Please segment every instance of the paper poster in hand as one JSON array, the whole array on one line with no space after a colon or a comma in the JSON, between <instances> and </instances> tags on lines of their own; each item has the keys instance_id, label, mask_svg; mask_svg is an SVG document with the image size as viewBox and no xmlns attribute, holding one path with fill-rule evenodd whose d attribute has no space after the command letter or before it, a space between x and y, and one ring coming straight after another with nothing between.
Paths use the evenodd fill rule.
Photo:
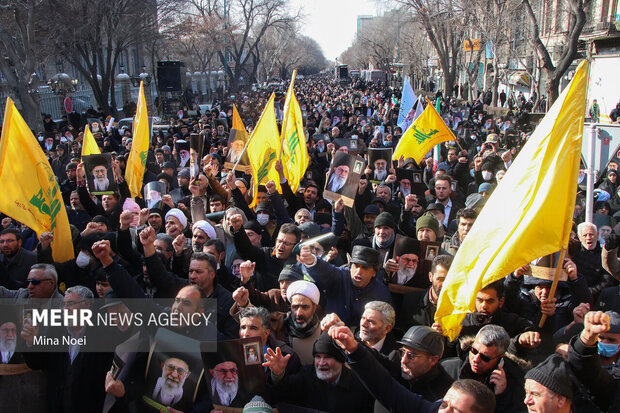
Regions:
<instances>
[{"instance_id":1,"label":"paper poster in hand","mask_svg":"<svg viewBox=\"0 0 620 413\"><path fill-rule=\"evenodd\" d=\"M190 143L184 140L179 140L175 143L176 155L176 159L177 165L179 170L185 168L189 168L190 164Z\"/></svg>"},{"instance_id":2,"label":"paper poster in hand","mask_svg":"<svg viewBox=\"0 0 620 413\"><path fill-rule=\"evenodd\" d=\"M398 283L398 273L395 272L388 277L388 286L393 293L404 293L426 289L431 285L428 274L431 271L433 259L440 253L440 242L431 242L419 241L420 253L418 257L418 263L414 275L407 282L402 285ZM397 257L395 249L399 245L402 238L407 238L397 233L394 243L394 251L393 256Z\"/></svg>"},{"instance_id":3,"label":"paper poster in hand","mask_svg":"<svg viewBox=\"0 0 620 413\"><path fill-rule=\"evenodd\" d=\"M373 172L369 179L370 182L375 183L380 183L384 181L389 174L389 170L392 166L392 158L393 148L368 148L368 166Z\"/></svg>"},{"instance_id":4,"label":"paper poster in hand","mask_svg":"<svg viewBox=\"0 0 620 413\"><path fill-rule=\"evenodd\" d=\"M111 165L112 160L111 155L107 153L82 156L89 192L93 195L99 195L114 194L117 189L117 185L113 175L113 171Z\"/></svg>"},{"instance_id":5,"label":"paper poster in hand","mask_svg":"<svg viewBox=\"0 0 620 413\"><path fill-rule=\"evenodd\" d=\"M155 341L150 353L145 375L146 379L142 400L145 406L149 406L153 412L163 410L162 405L167 411L167 407L186 412L192 409L198 393L201 383L204 379L204 370L201 355L200 342L160 327L155 337ZM183 348L184 351L174 351L175 348ZM196 351L186 351L192 348Z\"/></svg>"},{"instance_id":6,"label":"paper poster in hand","mask_svg":"<svg viewBox=\"0 0 620 413\"><path fill-rule=\"evenodd\" d=\"M410 169L396 168L396 173L397 179L399 183L399 187L401 194L403 198L407 195L411 193L417 195L418 200L424 199L427 188L422 179L422 175L420 171Z\"/></svg>"},{"instance_id":7,"label":"paper poster in hand","mask_svg":"<svg viewBox=\"0 0 620 413\"><path fill-rule=\"evenodd\" d=\"M346 206L352 207L358 188L359 181L365 167L365 162L363 158L358 157L342 152L336 152L334 159L330 167L326 182L325 190L323 196L327 199L335 201L342 197L343 201Z\"/></svg>"},{"instance_id":8,"label":"paper poster in hand","mask_svg":"<svg viewBox=\"0 0 620 413\"><path fill-rule=\"evenodd\" d=\"M357 155L358 153L357 143L357 139L338 138L334 139L334 144L335 144L337 149L341 148L342 146L347 147L348 151L349 154L353 155Z\"/></svg>"},{"instance_id":9,"label":"paper poster in hand","mask_svg":"<svg viewBox=\"0 0 620 413\"><path fill-rule=\"evenodd\" d=\"M262 365L263 358L261 341L258 337L249 338L217 342L217 352L202 352L205 371L205 380L207 384L210 397L215 409L226 412L233 411L241 412L243 407L256 395L265 396L265 374Z\"/></svg>"},{"instance_id":10,"label":"paper poster in hand","mask_svg":"<svg viewBox=\"0 0 620 413\"><path fill-rule=\"evenodd\" d=\"M190 134L190 175L192 180L197 177L199 172L200 166L200 161L202 158L204 143L204 139L203 135L199 134Z\"/></svg>"},{"instance_id":11,"label":"paper poster in hand","mask_svg":"<svg viewBox=\"0 0 620 413\"><path fill-rule=\"evenodd\" d=\"M155 208L163 209L162 201L162 197L166 194L166 184L162 182L158 181L153 181L146 184L143 189L144 195L144 200L146 201L148 210Z\"/></svg>"}]
</instances>

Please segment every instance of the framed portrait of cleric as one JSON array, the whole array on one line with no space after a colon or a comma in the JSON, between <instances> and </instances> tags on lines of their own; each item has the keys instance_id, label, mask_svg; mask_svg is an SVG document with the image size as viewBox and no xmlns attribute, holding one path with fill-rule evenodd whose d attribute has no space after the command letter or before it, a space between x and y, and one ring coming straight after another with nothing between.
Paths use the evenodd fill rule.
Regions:
<instances>
[{"instance_id":1,"label":"framed portrait of cleric","mask_svg":"<svg viewBox=\"0 0 620 413\"><path fill-rule=\"evenodd\" d=\"M374 172L368 177L370 182L375 183L380 183L388 177L389 173L389 169L393 166L391 161L393 152L393 148L368 148L368 167Z\"/></svg>"},{"instance_id":2,"label":"framed portrait of cleric","mask_svg":"<svg viewBox=\"0 0 620 413\"><path fill-rule=\"evenodd\" d=\"M144 185L143 194L148 209L157 208L162 209L163 205L162 200L163 197L166 193L166 184L162 182L158 181L152 181Z\"/></svg>"},{"instance_id":3,"label":"framed portrait of cleric","mask_svg":"<svg viewBox=\"0 0 620 413\"><path fill-rule=\"evenodd\" d=\"M336 138L335 140L334 138L334 145L335 143L337 149L342 148L340 147L346 146L348 149L348 153L354 155L358 154L357 149L357 139Z\"/></svg>"},{"instance_id":4,"label":"framed portrait of cleric","mask_svg":"<svg viewBox=\"0 0 620 413\"><path fill-rule=\"evenodd\" d=\"M190 135L190 175L192 180L198 176L200 169L200 162L202 158L204 143L204 136L201 134L194 133Z\"/></svg>"},{"instance_id":5,"label":"framed portrait of cleric","mask_svg":"<svg viewBox=\"0 0 620 413\"><path fill-rule=\"evenodd\" d=\"M185 140L179 140L175 143L176 155L176 160L178 169L180 170L185 168L189 168L190 164L190 143Z\"/></svg>"},{"instance_id":6,"label":"framed portrait of cleric","mask_svg":"<svg viewBox=\"0 0 620 413\"><path fill-rule=\"evenodd\" d=\"M83 156L82 158L84 165L88 188L92 195L102 195L115 193L117 189L117 185L113 175L112 164L112 158L110 154L104 153L102 154L95 154Z\"/></svg>"},{"instance_id":7,"label":"framed portrait of cleric","mask_svg":"<svg viewBox=\"0 0 620 413\"><path fill-rule=\"evenodd\" d=\"M192 409L198 393L199 387L204 378L204 367L202 362L200 342L178 334L166 329L160 328L155 336L155 342L150 351L145 376L145 385L142 400L146 406L151 407L147 411L157 412L162 411L169 411L168 406L184 412ZM174 351L175 347L182 351Z\"/></svg>"},{"instance_id":8,"label":"framed portrait of cleric","mask_svg":"<svg viewBox=\"0 0 620 413\"><path fill-rule=\"evenodd\" d=\"M409 169L400 168L396 168L396 173L397 179L399 183L401 192L404 196L408 195L407 190L408 188L410 193L418 195L418 199L424 198L427 187L423 182L421 173L415 170Z\"/></svg>"},{"instance_id":9,"label":"framed portrait of cleric","mask_svg":"<svg viewBox=\"0 0 620 413\"><path fill-rule=\"evenodd\" d=\"M359 181L364 169L365 162L362 158L341 152L337 151L330 167L326 181L326 184L323 196L327 199L335 201L342 197L344 204L352 208L358 187Z\"/></svg>"},{"instance_id":10,"label":"framed portrait of cleric","mask_svg":"<svg viewBox=\"0 0 620 413\"><path fill-rule=\"evenodd\" d=\"M236 170L243 171L247 174L251 174L251 169L248 156L244 149L248 141L249 135L246 131L242 131L235 129L231 129L229 136L225 161L223 166L228 169L232 169L237 164Z\"/></svg>"},{"instance_id":11,"label":"framed portrait of cleric","mask_svg":"<svg viewBox=\"0 0 620 413\"><path fill-rule=\"evenodd\" d=\"M217 352L202 352L205 374L205 380L209 394L215 410L227 412L241 412L244 405L256 395L264 397L266 392L264 368L262 366L262 345L258 337L249 338L217 342Z\"/></svg>"}]
</instances>

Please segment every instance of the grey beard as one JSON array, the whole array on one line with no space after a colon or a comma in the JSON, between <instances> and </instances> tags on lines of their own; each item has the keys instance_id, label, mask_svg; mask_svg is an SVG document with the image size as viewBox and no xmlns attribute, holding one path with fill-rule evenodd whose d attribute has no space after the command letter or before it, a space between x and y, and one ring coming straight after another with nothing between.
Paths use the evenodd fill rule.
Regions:
<instances>
[{"instance_id":1,"label":"grey beard","mask_svg":"<svg viewBox=\"0 0 620 413\"><path fill-rule=\"evenodd\" d=\"M212 379L212 384L215 392L217 392L221 401L224 406L229 406L236 396L238 389L238 380L233 384L227 384L216 379Z\"/></svg>"},{"instance_id":2,"label":"grey beard","mask_svg":"<svg viewBox=\"0 0 620 413\"><path fill-rule=\"evenodd\" d=\"M398 272L398 284L402 285L406 283L414 276L417 269L417 268L412 269L408 269L404 268L406 269L399 269Z\"/></svg>"},{"instance_id":3,"label":"grey beard","mask_svg":"<svg viewBox=\"0 0 620 413\"><path fill-rule=\"evenodd\" d=\"M385 170L375 170L375 178L378 180L383 180L387 175L387 171Z\"/></svg>"},{"instance_id":4,"label":"grey beard","mask_svg":"<svg viewBox=\"0 0 620 413\"><path fill-rule=\"evenodd\" d=\"M404 198L405 197L411 194L411 190L409 189L403 189L401 186L401 194Z\"/></svg>"},{"instance_id":5,"label":"grey beard","mask_svg":"<svg viewBox=\"0 0 620 413\"><path fill-rule=\"evenodd\" d=\"M343 180L336 176L334 176L331 183L330 188L333 192L335 192L342 188L344 185L346 181L346 179Z\"/></svg>"},{"instance_id":6,"label":"grey beard","mask_svg":"<svg viewBox=\"0 0 620 413\"><path fill-rule=\"evenodd\" d=\"M105 179L94 179L94 187L96 191L104 191L108 189L109 185L109 179L107 178L103 178Z\"/></svg>"},{"instance_id":7,"label":"grey beard","mask_svg":"<svg viewBox=\"0 0 620 413\"><path fill-rule=\"evenodd\" d=\"M6 339L2 339L1 341L0 339L0 352L5 352L14 353L15 351L16 345L16 341L14 340L10 342Z\"/></svg>"}]
</instances>

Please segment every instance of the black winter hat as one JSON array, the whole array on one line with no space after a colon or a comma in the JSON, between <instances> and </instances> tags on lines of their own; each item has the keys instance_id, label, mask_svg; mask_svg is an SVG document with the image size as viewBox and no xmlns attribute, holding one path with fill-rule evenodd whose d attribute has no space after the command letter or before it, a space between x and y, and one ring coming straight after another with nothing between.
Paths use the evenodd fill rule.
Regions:
<instances>
[{"instance_id":1,"label":"black winter hat","mask_svg":"<svg viewBox=\"0 0 620 413\"><path fill-rule=\"evenodd\" d=\"M334 357L338 362L344 363L346 358L344 353L336 343L332 339L327 333L323 332L315 342L313 348L313 357L318 353L327 354Z\"/></svg>"},{"instance_id":2,"label":"black winter hat","mask_svg":"<svg viewBox=\"0 0 620 413\"><path fill-rule=\"evenodd\" d=\"M563 357L557 354L553 354L544 361L533 368L526 373L525 378L533 380L547 388L553 392L569 399L573 398L572 384L567 363L563 358Z\"/></svg>"},{"instance_id":3,"label":"black winter hat","mask_svg":"<svg viewBox=\"0 0 620 413\"><path fill-rule=\"evenodd\" d=\"M375 228L379 226L387 226L393 229L395 228L396 224L394 217L388 212L384 211L376 217L374 224Z\"/></svg>"}]
</instances>

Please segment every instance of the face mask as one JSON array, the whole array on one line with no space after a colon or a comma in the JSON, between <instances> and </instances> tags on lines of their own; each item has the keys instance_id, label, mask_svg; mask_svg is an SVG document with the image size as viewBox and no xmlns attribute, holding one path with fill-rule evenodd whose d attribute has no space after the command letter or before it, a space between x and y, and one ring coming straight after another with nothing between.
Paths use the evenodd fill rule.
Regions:
<instances>
[{"instance_id":1,"label":"face mask","mask_svg":"<svg viewBox=\"0 0 620 413\"><path fill-rule=\"evenodd\" d=\"M620 345L618 344L611 344L603 343L599 341L598 344L598 350L599 354L603 357L610 358L616 355L620 349Z\"/></svg>"},{"instance_id":2,"label":"face mask","mask_svg":"<svg viewBox=\"0 0 620 413\"><path fill-rule=\"evenodd\" d=\"M76 265L80 268L85 268L89 265L90 261L90 256L82 251L81 250L76 259Z\"/></svg>"},{"instance_id":3,"label":"face mask","mask_svg":"<svg viewBox=\"0 0 620 413\"><path fill-rule=\"evenodd\" d=\"M491 180L492 176L492 172L490 171L482 171L482 176L485 181L487 181Z\"/></svg>"},{"instance_id":4,"label":"face mask","mask_svg":"<svg viewBox=\"0 0 620 413\"><path fill-rule=\"evenodd\" d=\"M262 214L257 214L257 222L262 226L266 226L269 221L269 216L268 214L264 214L260 213Z\"/></svg>"}]
</instances>

